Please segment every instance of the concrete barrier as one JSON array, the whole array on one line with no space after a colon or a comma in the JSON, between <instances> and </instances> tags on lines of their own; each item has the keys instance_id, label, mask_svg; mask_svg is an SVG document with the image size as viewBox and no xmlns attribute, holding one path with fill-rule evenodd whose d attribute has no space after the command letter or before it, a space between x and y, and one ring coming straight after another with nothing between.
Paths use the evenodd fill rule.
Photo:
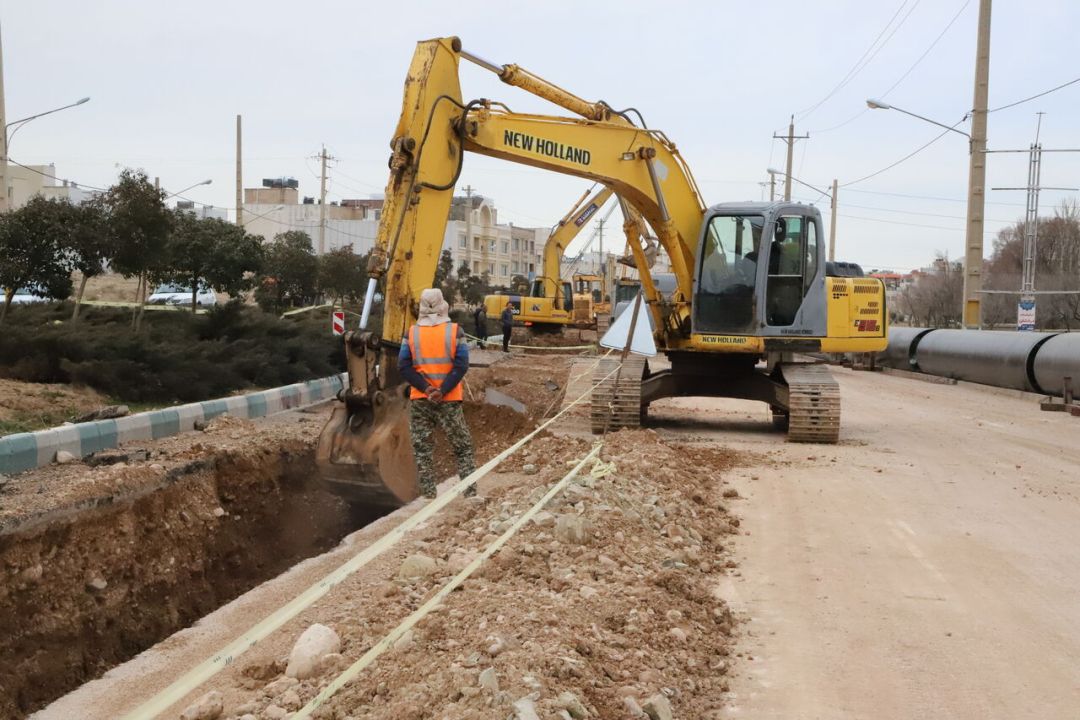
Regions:
<instances>
[{"instance_id":1,"label":"concrete barrier","mask_svg":"<svg viewBox=\"0 0 1080 720\"><path fill-rule=\"evenodd\" d=\"M120 443L157 439L192 430L196 422L206 421L223 414L241 418L257 418L301 407L334 397L347 381L347 374L342 374L244 395L189 404L136 414L121 418L68 425L30 433L19 433L0 438L0 474L11 474L51 464L59 451L67 451L79 458L101 450L119 447Z\"/></svg>"}]
</instances>

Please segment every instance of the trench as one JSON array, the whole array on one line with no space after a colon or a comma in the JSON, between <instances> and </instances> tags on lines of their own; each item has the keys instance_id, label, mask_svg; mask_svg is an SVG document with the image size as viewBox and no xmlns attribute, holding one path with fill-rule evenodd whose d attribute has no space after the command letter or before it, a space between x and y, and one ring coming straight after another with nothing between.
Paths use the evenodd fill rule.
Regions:
<instances>
[{"instance_id":1,"label":"trench","mask_svg":"<svg viewBox=\"0 0 1080 720\"><path fill-rule=\"evenodd\" d=\"M240 453L226 452L170 470L160 486L138 498L110 499L65 517L0 535L0 676L0 718L21 718L123 662L304 559L331 549L347 534L377 518L377 513L359 511L317 487L313 445L298 441Z\"/></svg>"}]
</instances>

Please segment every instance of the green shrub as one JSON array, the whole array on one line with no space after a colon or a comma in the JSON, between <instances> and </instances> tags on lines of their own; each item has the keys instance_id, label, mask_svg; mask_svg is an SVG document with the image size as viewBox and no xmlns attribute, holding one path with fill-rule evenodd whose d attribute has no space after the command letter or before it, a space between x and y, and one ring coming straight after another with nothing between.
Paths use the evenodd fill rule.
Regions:
<instances>
[{"instance_id":1,"label":"green shrub","mask_svg":"<svg viewBox=\"0 0 1080 720\"><path fill-rule=\"evenodd\" d=\"M133 333L130 326L131 311L119 308L89 307L78 326L59 321L70 316L70 304L57 304L15 308L0 338L0 376L24 381L83 384L126 403L194 402L258 388L272 387L335 374L345 369L341 340L330 333L328 313L316 312L285 319L234 303L218 306L199 316L181 312L147 312L141 332Z\"/></svg>"}]
</instances>

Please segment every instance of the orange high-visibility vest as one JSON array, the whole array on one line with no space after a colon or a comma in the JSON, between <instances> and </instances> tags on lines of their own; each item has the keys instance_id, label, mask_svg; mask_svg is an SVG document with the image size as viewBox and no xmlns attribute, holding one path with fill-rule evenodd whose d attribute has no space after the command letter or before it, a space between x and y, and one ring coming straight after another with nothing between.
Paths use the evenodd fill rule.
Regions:
<instances>
[{"instance_id":1,"label":"orange high-visibility vest","mask_svg":"<svg viewBox=\"0 0 1080 720\"><path fill-rule=\"evenodd\" d=\"M439 388L452 369L457 344L458 328L457 323L445 323L441 325L429 326L412 325L409 332L408 343L414 368L434 387ZM462 383L457 384L443 399L447 401L463 401ZM427 398L426 394L412 386L410 393L410 399Z\"/></svg>"}]
</instances>

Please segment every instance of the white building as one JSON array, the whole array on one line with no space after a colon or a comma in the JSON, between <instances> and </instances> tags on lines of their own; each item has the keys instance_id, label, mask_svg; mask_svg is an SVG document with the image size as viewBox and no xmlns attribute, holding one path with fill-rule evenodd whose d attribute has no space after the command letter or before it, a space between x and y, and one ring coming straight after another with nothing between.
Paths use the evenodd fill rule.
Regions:
<instances>
[{"instance_id":1,"label":"white building","mask_svg":"<svg viewBox=\"0 0 1080 720\"><path fill-rule=\"evenodd\" d=\"M510 286L513 277L519 275L531 280L541 269L543 247L549 233L548 228L526 228L498 223L497 210L492 199L477 195L453 199L442 248L452 253L455 274L464 262L475 276L487 274L492 286ZM242 223L249 233L262 236L268 241L278 234L291 230L301 230L311 237L315 251L319 252L320 206L310 198L301 200L296 180L284 179L263 181L270 187L246 189ZM325 251L349 246L356 254L366 254L374 246L384 199L376 196L364 199L348 199L326 206L325 235Z\"/></svg>"},{"instance_id":2,"label":"white building","mask_svg":"<svg viewBox=\"0 0 1080 720\"><path fill-rule=\"evenodd\" d=\"M543 248L549 234L549 228L528 228L498 223L497 210L492 199L477 195L470 197L454 197L444 237L443 249L451 252L456 273L463 263L467 265L473 275L487 274L489 283L494 286L509 286L514 276L521 276L530 280L541 271Z\"/></svg>"},{"instance_id":3,"label":"white building","mask_svg":"<svg viewBox=\"0 0 1080 720\"><path fill-rule=\"evenodd\" d=\"M63 199L78 204L93 197L98 192L85 189L76 184L57 180L55 165L51 164L24 167L8 162L6 175L9 204L10 209L17 209L23 206L34 196L40 195L46 198Z\"/></svg>"},{"instance_id":4,"label":"white building","mask_svg":"<svg viewBox=\"0 0 1080 720\"><path fill-rule=\"evenodd\" d=\"M315 252L319 253L320 219L320 206L307 197L301 203L297 187L246 188L242 222L247 233L261 236L268 242L278 234L292 230L305 231L311 238ZM362 200L354 201L347 200L340 204L328 204L326 208L324 252L349 246L356 254L365 254L372 249L376 237L382 200Z\"/></svg>"}]
</instances>

